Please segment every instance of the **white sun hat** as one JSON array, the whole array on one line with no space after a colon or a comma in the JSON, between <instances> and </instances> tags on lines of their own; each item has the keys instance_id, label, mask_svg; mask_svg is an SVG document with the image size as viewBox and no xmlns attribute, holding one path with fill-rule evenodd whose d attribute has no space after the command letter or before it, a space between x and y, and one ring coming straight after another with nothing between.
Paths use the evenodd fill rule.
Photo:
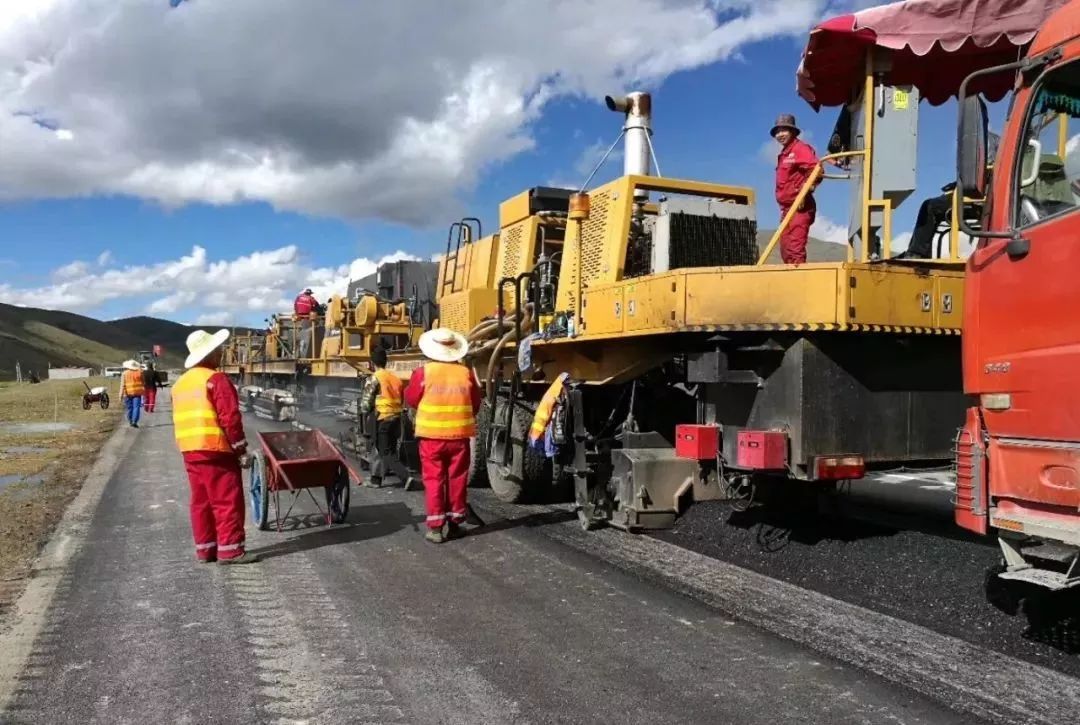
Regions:
<instances>
[{"instance_id":1,"label":"white sun hat","mask_svg":"<svg viewBox=\"0 0 1080 725\"><path fill-rule=\"evenodd\" d=\"M223 344L228 339L230 332L226 329L222 329L212 335L204 330L196 330L187 337L186 342L189 353L185 361L185 368L191 368L200 362Z\"/></svg>"},{"instance_id":2,"label":"white sun hat","mask_svg":"<svg viewBox=\"0 0 1080 725\"><path fill-rule=\"evenodd\" d=\"M141 370L142 368L141 364L136 361L132 359L130 359L123 362L122 365L123 368L129 370Z\"/></svg>"},{"instance_id":3,"label":"white sun hat","mask_svg":"<svg viewBox=\"0 0 1080 725\"><path fill-rule=\"evenodd\" d=\"M441 362L456 362L464 358L468 350L468 342L464 336L447 328L436 328L422 334L418 343L422 353L430 359Z\"/></svg>"}]
</instances>

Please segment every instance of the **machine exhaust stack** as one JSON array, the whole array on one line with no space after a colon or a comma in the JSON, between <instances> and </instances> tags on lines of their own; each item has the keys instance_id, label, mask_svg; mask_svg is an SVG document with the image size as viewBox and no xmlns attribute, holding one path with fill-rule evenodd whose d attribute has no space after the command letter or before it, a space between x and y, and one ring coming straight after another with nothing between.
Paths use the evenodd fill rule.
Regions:
<instances>
[{"instance_id":1,"label":"machine exhaust stack","mask_svg":"<svg viewBox=\"0 0 1080 725\"><path fill-rule=\"evenodd\" d=\"M610 110L626 114L623 128L624 140L624 175L651 175L651 147L650 138L652 134L651 121L651 95L644 92L633 92L623 97L605 96L605 103Z\"/></svg>"}]
</instances>

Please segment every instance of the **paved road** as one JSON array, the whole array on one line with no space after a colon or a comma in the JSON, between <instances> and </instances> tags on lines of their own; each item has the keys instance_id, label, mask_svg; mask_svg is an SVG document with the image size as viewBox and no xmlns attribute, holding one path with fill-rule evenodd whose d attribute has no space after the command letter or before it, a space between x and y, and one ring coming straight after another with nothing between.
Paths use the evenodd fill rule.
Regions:
<instances>
[{"instance_id":1,"label":"paved road","mask_svg":"<svg viewBox=\"0 0 1080 725\"><path fill-rule=\"evenodd\" d=\"M249 531L249 546L267 558L258 565L231 568L193 563L186 507L186 484L165 406L139 429L119 431L108 454L122 457L112 476L103 478L97 507L84 500L86 516L60 531L65 540L48 550L40 579L57 585L34 638L21 631L28 655L0 696L4 723L170 723L355 722L482 723L525 722L953 723L974 721L945 708L937 700L773 634L652 581L645 570L635 572L612 563L617 542L633 540L636 546L669 546L612 532L597 539L610 555L592 557L567 544L576 529L557 508L516 516L493 505L484 531L439 547L423 542L421 494L355 489L349 524L330 528L317 525L283 533ZM0 650L0 659L20 657L16 646Z\"/></svg>"}]
</instances>

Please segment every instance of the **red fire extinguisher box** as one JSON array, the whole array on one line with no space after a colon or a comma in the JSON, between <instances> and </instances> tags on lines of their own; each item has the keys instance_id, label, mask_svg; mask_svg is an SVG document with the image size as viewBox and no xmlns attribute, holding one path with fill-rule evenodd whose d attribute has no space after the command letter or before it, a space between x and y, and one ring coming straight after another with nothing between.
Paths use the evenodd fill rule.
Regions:
<instances>
[{"instance_id":1,"label":"red fire extinguisher box","mask_svg":"<svg viewBox=\"0 0 1080 725\"><path fill-rule=\"evenodd\" d=\"M786 468L787 458L787 435L780 431L742 430L737 433L737 453L736 464L739 468L755 470L782 470Z\"/></svg>"},{"instance_id":2,"label":"red fire extinguisher box","mask_svg":"<svg viewBox=\"0 0 1080 725\"><path fill-rule=\"evenodd\" d=\"M707 460L716 458L719 447L719 427L714 425L682 424L676 426L676 434L675 449L677 457L699 460Z\"/></svg>"}]
</instances>

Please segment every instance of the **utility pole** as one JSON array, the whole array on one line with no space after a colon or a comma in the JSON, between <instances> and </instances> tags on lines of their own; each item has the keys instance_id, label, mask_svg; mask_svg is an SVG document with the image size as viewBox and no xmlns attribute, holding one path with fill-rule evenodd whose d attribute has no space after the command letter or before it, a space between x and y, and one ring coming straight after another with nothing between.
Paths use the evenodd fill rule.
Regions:
<instances>
[{"instance_id":1,"label":"utility pole","mask_svg":"<svg viewBox=\"0 0 1080 725\"><path fill-rule=\"evenodd\" d=\"M16 383L23 383L21 369L21 365L19 361L16 361L15 367Z\"/></svg>"}]
</instances>

